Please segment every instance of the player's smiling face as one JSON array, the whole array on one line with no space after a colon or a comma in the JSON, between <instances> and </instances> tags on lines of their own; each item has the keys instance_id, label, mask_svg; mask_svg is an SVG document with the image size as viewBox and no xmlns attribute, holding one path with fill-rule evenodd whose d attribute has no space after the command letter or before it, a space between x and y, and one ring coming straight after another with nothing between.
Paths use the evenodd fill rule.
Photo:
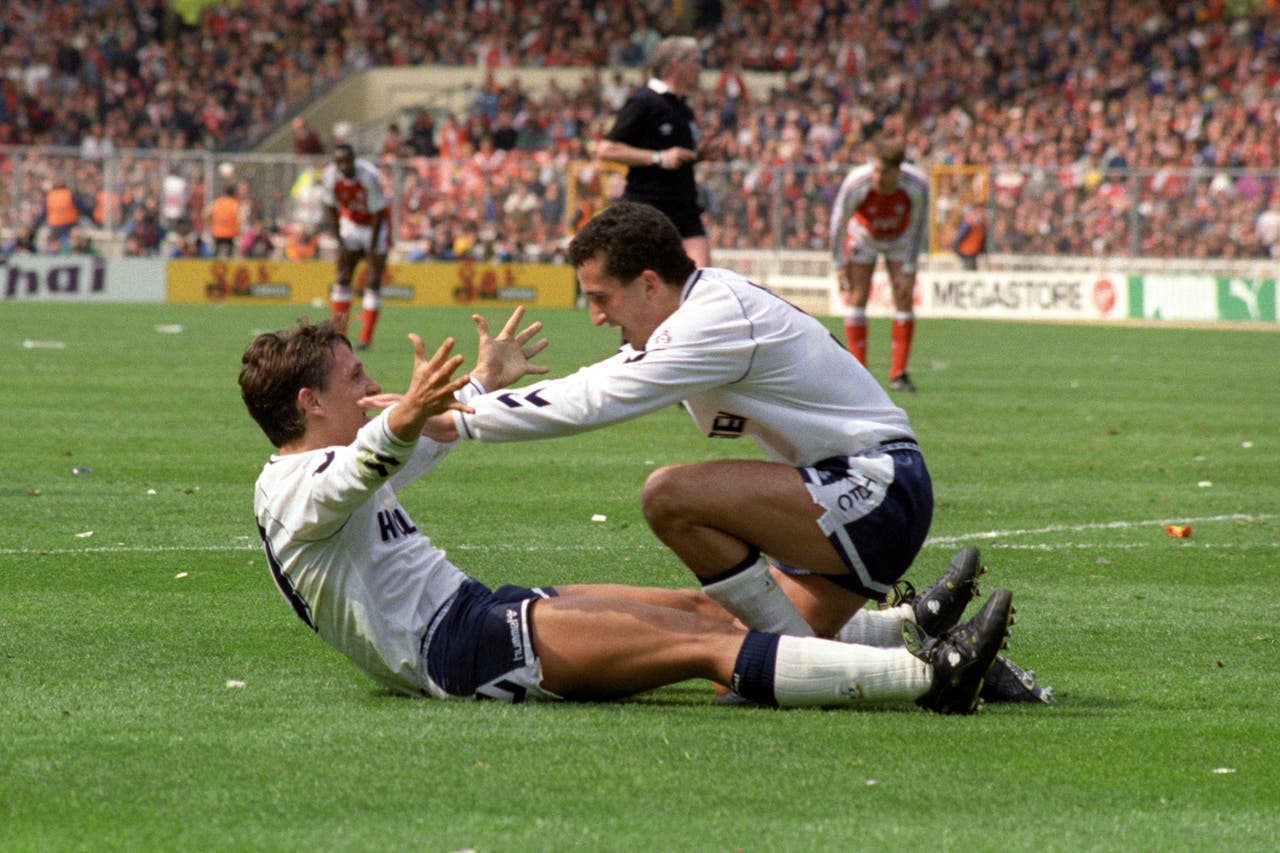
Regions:
<instances>
[{"instance_id":1,"label":"player's smiling face","mask_svg":"<svg viewBox=\"0 0 1280 853\"><path fill-rule=\"evenodd\" d=\"M327 375L325 389L315 391L315 397L320 407L324 432L330 444L348 444L355 440L357 432L369 419L359 404L361 398L381 393L381 386L368 376L361 361L350 348L342 344L332 346L334 362Z\"/></svg>"},{"instance_id":2,"label":"player's smiling face","mask_svg":"<svg viewBox=\"0 0 1280 853\"><path fill-rule=\"evenodd\" d=\"M590 318L594 325L607 325L620 329L624 339L636 349L642 349L654 330L679 306L679 291L664 284L653 271L647 270L632 282L622 282L606 273L604 260L598 256L587 261L577 268L580 287L587 300Z\"/></svg>"}]
</instances>

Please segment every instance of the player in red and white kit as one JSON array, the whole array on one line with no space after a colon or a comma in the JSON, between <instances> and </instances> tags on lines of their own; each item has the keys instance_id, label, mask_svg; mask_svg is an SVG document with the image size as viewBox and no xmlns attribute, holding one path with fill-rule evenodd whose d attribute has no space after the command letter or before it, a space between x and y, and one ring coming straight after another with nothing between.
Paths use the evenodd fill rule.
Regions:
<instances>
[{"instance_id":1,"label":"player in red and white kit","mask_svg":"<svg viewBox=\"0 0 1280 853\"><path fill-rule=\"evenodd\" d=\"M877 256L884 255L892 287L894 306L889 388L893 390L916 391L907 370L915 323L913 305L917 258L927 239L926 223L929 205L927 176L914 165L904 164L905 152L902 143L891 141L878 146L873 160L851 170L844 180L834 202L830 227L832 253L841 287L848 294L848 309L844 323L848 349L865 365L867 356L867 332L866 309Z\"/></svg>"},{"instance_id":2,"label":"player in red and white kit","mask_svg":"<svg viewBox=\"0 0 1280 853\"><path fill-rule=\"evenodd\" d=\"M322 179L322 197L331 232L338 238L339 247L336 263L336 279L331 292L332 317L339 318L344 332L352 301L352 280L356 266L363 257L368 259L362 302L363 311L361 329L355 348L366 349L371 345L381 306L381 286L390 244L389 208L377 168L364 159L357 160L350 144L340 144L335 147L333 162L326 167Z\"/></svg>"}]
</instances>

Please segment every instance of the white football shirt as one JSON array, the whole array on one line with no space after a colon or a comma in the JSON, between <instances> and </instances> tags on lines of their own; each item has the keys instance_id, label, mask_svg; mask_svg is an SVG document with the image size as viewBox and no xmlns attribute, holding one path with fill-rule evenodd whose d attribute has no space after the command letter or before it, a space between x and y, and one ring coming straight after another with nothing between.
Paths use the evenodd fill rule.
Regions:
<instances>
[{"instance_id":1,"label":"white football shirt","mask_svg":"<svg viewBox=\"0 0 1280 853\"><path fill-rule=\"evenodd\" d=\"M424 438L406 445L389 431L385 411L363 427L352 445L330 447L297 454L273 455L258 478L255 493L255 513L275 582L298 616L372 678L398 692L417 695L429 693L417 674L420 645L432 615L458 588L466 576L416 526L396 497L396 491L429 471L453 448Z\"/></svg>"},{"instance_id":2,"label":"white football shirt","mask_svg":"<svg viewBox=\"0 0 1280 853\"><path fill-rule=\"evenodd\" d=\"M387 200L383 189L381 176L377 168L367 160L357 159L355 163L355 175L349 179L332 162L326 166L321 179L323 205L339 209L341 218L346 219L358 225L373 225L376 215L387 207Z\"/></svg>"},{"instance_id":3,"label":"white football shirt","mask_svg":"<svg viewBox=\"0 0 1280 853\"><path fill-rule=\"evenodd\" d=\"M751 435L773 460L803 467L833 456L854 454L887 441L915 437L905 411L894 405L878 382L817 319L732 271L706 267L695 272L684 285L679 308L653 332L642 351L625 344L616 354L568 376L473 398L474 414L453 413L461 437L490 442L516 441L564 436L613 424L683 401L701 432L708 437L735 438Z\"/></svg>"},{"instance_id":4,"label":"white football shirt","mask_svg":"<svg viewBox=\"0 0 1280 853\"><path fill-rule=\"evenodd\" d=\"M899 248L905 251L914 268L914 258L926 248L928 235L926 226L929 208L929 179L918 167L907 163L901 165L895 190L887 194L880 192L874 180L872 163L866 163L852 169L843 180L833 203L829 229L833 257L837 265L843 264L855 253L853 245L867 239L880 249Z\"/></svg>"}]
</instances>

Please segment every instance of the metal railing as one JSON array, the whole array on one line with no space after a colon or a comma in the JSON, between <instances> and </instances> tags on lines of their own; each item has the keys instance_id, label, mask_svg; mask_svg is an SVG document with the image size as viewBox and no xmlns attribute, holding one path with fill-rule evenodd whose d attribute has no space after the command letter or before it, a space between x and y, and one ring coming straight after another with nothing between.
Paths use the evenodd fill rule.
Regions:
<instances>
[{"instance_id":1,"label":"metal railing","mask_svg":"<svg viewBox=\"0 0 1280 853\"><path fill-rule=\"evenodd\" d=\"M1003 164L931 167L930 252L947 256L963 210L980 210L987 224L987 257L1195 259L1203 263L1276 257L1280 239L1280 173L1245 169L1098 169ZM252 251L281 252L288 230L317 229L323 224L317 180L326 158L191 151L124 150L87 158L77 148L11 147L0 151L0 236L7 245L29 234L41 217L47 188L62 179L94 213L81 223L103 254L171 254L183 235L199 235L207 228L206 206L230 184L241 198L245 227L267 235ZM487 160L404 159L379 163L390 198L397 257L423 259L464 254L514 260L555 261L576 224L622 191L619 170L516 149ZM699 175L712 245L721 249L812 253L826 250L830 206L848 165L788 166L735 162L700 164ZM57 251L43 228L34 241L37 251ZM162 236L143 245L135 236L152 237L151 223Z\"/></svg>"}]
</instances>

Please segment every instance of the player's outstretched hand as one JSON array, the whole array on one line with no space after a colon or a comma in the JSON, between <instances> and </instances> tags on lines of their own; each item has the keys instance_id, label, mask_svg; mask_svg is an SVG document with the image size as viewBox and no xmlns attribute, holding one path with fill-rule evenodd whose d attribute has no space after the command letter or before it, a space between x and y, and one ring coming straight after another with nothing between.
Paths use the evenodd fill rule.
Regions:
<instances>
[{"instance_id":1,"label":"player's outstretched hand","mask_svg":"<svg viewBox=\"0 0 1280 853\"><path fill-rule=\"evenodd\" d=\"M462 355L449 356L455 342L453 338L447 338L428 360L424 343L420 336L410 332L408 337L414 349L415 361L409 386L388 417L388 427L397 437L406 442L416 440L428 418L449 410L472 411L469 407L457 401L454 394L469 382L469 375L453 378L453 374L463 361Z\"/></svg>"},{"instance_id":2,"label":"player's outstretched hand","mask_svg":"<svg viewBox=\"0 0 1280 853\"><path fill-rule=\"evenodd\" d=\"M497 336L491 336L487 319L477 314L472 316L477 328L479 343L476 364L470 375L489 392L506 387L527 375L548 373L548 366L530 364L529 360L543 351L550 342L544 338L533 343L528 343L542 330L542 323L537 320L518 332L517 330L525 312L524 306L518 306L512 313Z\"/></svg>"}]
</instances>

